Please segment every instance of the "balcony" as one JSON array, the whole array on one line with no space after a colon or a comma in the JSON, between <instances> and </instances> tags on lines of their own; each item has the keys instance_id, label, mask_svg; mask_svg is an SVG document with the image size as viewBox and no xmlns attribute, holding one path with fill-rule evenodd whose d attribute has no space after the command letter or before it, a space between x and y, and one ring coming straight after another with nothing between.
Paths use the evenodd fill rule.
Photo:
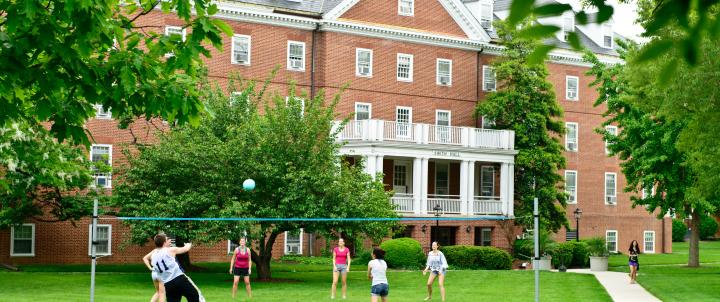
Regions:
<instances>
[{"instance_id":1,"label":"balcony","mask_svg":"<svg viewBox=\"0 0 720 302\"><path fill-rule=\"evenodd\" d=\"M471 205L466 201L462 200L459 195L439 195L429 194L427 200L425 213L433 214L435 205L440 205L442 209L442 214L459 215L504 215L502 202L499 196L475 196ZM417 213L415 207L414 198L412 193L396 193L391 199L392 203L396 206L395 210L399 213Z\"/></svg>"},{"instance_id":2,"label":"balcony","mask_svg":"<svg viewBox=\"0 0 720 302\"><path fill-rule=\"evenodd\" d=\"M383 141L422 144L431 144L466 147L470 148L514 150L514 132L507 130L496 130L467 127L444 126L415 123L401 123L393 121L377 120L352 120L343 125L342 122L336 122L335 129L341 127L337 139L341 141Z\"/></svg>"}]
</instances>

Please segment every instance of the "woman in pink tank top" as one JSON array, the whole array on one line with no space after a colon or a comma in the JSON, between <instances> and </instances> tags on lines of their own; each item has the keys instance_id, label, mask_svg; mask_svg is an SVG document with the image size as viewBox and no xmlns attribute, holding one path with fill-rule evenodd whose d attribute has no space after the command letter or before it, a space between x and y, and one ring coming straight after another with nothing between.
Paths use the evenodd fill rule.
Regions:
<instances>
[{"instance_id":1,"label":"woman in pink tank top","mask_svg":"<svg viewBox=\"0 0 720 302\"><path fill-rule=\"evenodd\" d=\"M343 299L346 299L347 285L347 273L350 269L351 258L350 254L349 249L345 247L344 241L341 237L338 241L338 246L333 249L333 280L331 292L331 299L334 299L336 294L336 288L339 276L342 276L342 293Z\"/></svg>"},{"instance_id":2,"label":"woman in pink tank top","mask_svg":"<svg viewBox=\"0 0 720 302\"><path fill-rule=\"evenodd\" d=\"M246 247L246 238L241 238L239 242L239 246L235 249L230 262L230 272L234 277L232 291L232 297L235 298L240 277L243 277L248 298L252 298L252 295L250 281L251 268L252 264L250 249Z\"/></svg>"}]
</instances>

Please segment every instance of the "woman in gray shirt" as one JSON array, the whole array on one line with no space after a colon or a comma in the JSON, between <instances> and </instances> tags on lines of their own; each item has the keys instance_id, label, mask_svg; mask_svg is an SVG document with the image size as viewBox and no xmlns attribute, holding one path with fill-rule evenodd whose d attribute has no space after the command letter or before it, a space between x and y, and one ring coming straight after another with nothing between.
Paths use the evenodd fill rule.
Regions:
<instances>
[{"instance_id":1,"label":"woman in gray shirt","mask_svg":"<svg viewBox=\"0 0 720 302\"><path fill-rule=\"evenodd\" d=\"M426 267L423 271L424 276L429 270L431 273L428 279L427 284L428 295L425 299L425 301L431 300L432 292L432 286L437 275L441 296L441 300L444 302L445 300L445 295L444 282L445 276L448 266L447 261L443 253L439 249L439 244L436 242L432 242L432 251L429 252L427 260Z\"/></svg>"},{"instance_id":2,"label":"woman in gray shirt","mask_svg":"<svg viewBox=\"0 0 720 302\"><path fill-rule=\"evenodd\" d=\"M386 275L387 265L384 259L385 251L379 248L375 248L372 253L372 259L368 264L368 278L372 281L371 294L371 302L377 302L379 297L383 302L387 302L387 297L389 293L389 287Z\"/></svg>"}]
</instances>

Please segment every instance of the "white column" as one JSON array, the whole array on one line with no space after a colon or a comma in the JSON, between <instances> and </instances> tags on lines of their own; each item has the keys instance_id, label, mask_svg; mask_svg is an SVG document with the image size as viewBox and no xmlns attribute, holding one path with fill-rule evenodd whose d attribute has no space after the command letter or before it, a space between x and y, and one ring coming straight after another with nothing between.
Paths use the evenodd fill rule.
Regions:
<instances>
[{"instance_id":1,"label":"white column","mask_svg":"<svg viewBox=\"0 0 720 302\"><path fill-rule=\"evenodd\" d=\"M421 179L420 183L421 193L421 203L420 214L427 214L428 192L428 187L429 171L428 166L429 162L429 158L422 158L421 169Z\"/></svg>"},{"instance_id":2,"label":"white column","mask_svg":"<svg viewBox=\"0 0 720 302\"><path fill-rule=\"evenodd\" d=\"M468 204L467 208L468 212L468 215L473 215L474 211L475 181L475 169L476 161L469 161L467 173L467 184L468 184L467 188Z\"/></svg>"},{"instance_id":3,"label":"white column","mask_svg":"<svg viewBox=\"0 0 720 302\"><path fill-rule=\"evenodd\" d=\"M374 177L375 176L376 166L376 156L374 155L367 155L365 158L365 172L373 176Z\"/></svg>"},{"instance_id":4,"label":"white column","mask_svg":"<svg viewBox=\"0 0 720 302\"><path fill-rule=\"evenodd\" d=\"M467 191L468 183L467 184L468 177L467 173L468 167L468 161L463 160L460 165L460 175L459 180L460 184L459 185L461 205L461 214L467 215L468 211L468 189Z\"/></svg>"},{"instance_id":5,"label":"white column","mask_svg":"<svg viewBox=\"0 0 720 302\"><path fill-rule=\"evenodd\" d=\"M413 176L412 181L413 203L414 214L421 214L422 198L422 158L414 158L413 163Z\"/></svg>"},{"instance_id":6,"label":"white column","mask_svg":"<svg viewBox=\"0 0 720 302\"><path fill-rule=\"evenodd\" d=\"M379 173L383 173L384 176L384 171L383 167L384 157L381 155L377 155L376 157L375 174ZM380 179L381 181L383 180L381 179Z\"/></svg>"},{"instance_id":7,"label":"white column","mask_svg":"<svg viewBox=\"0 0 720 302\"><path fill-rule=\"evenodd\" d=\"M500 180L500 198L502 209L503 216L508 214L508 206L507 208L509 198L508 193L509 180L508 173L508 163L501 163Z\"/></svg>"},{"instance_id":8,"label":"white column","mask_svg":"<svg viewBox=\"0 0 720 302\"><path fill-rule=\"evenodd\" d=\"M509 163L508 166L508 205L507 216L512 217L514 217L514 163Z\"/></svg>"}]
</instances>

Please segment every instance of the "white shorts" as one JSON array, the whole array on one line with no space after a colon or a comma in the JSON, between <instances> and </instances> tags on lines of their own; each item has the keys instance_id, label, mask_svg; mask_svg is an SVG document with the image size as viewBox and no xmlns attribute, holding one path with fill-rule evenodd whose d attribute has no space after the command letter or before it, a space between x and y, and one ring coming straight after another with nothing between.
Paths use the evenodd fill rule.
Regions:
<instances>
[{"instance_id":1,"label":"white shorts","mask_svg":"<svg viewBox=\"0 0 720 302\"><path fill-rule=\"evenodd\" d=\"M153 271L151 274L151 277L153 281L161 282L161 279L157 272Z\"/></svg>"}]
</instances>

